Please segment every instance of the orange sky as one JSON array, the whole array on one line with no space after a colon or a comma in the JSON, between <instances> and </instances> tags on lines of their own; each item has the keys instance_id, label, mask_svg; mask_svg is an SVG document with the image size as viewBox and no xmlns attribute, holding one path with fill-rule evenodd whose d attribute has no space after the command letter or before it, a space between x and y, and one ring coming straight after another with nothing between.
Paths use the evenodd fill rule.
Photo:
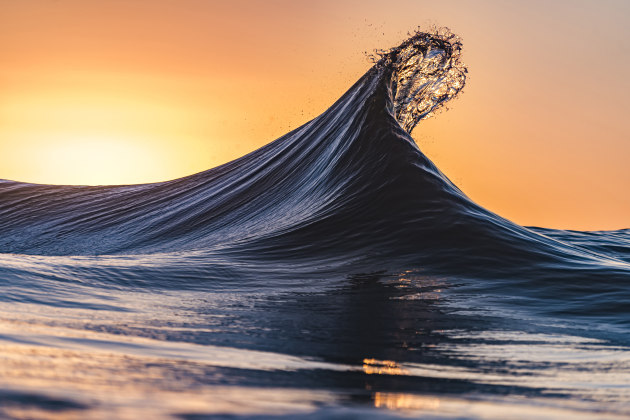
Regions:
<instances>
[{"instance_id":1,"label":"orange sky","mask_svg":"<svg viewBox=\"0 0 630 420\"><path fill-rule=\"evenodd\" d=\"M124 0L93 1L77 0L0 0L0 178L42 183L91 184L139 183L171 179L204 170L238 157L274 139L326 110L370 65L362 52L397 45L415 26L446 25L462 37L470 78L462 96L450 104L450 110L420 124L413 135L423 151L476 202L520 224L577 229L609 229L630 227L630 165L630 129L626 114L630 105L630 2L526 1L335 1L313 2L290 1Z\"/></svg>"}]
</instances>

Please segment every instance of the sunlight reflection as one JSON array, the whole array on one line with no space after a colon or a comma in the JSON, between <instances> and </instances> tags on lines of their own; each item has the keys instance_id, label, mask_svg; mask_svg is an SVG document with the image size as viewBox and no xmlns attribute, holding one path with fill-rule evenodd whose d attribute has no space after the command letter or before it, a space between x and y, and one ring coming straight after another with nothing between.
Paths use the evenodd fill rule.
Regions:
<instances>
[{"instance_id":1,"label":"sunlight reflection","mask_svg":"<svg viewBox=\"0 0 630 420\"><path fill-rule=\"evenodd\" d=\"M391 393L381 392L376 392L373 397L374 399L374 406L378 408L386 408L390 410L437 410L440 406L440 399L433 397L423 396L408 394Z\"/></svg>"},{"instance_id":2,"label":"sunlight reflection","mask_svg":"<svg viewBox=\"0 0 630 420\"><path fill-rule=\"evenodd\" d=\"M408 372L400 367L396 362L388 360L380 360L364 358L363 363L363 369L364 373L368 374L391 375L408 375Z\"/></svg>"},{"instance_id":3,"label":"sunlight reflection","mask_svg":"<svg viewBox=\"0 0 630 420\"><path fill-rule=\"evenodd\" d=\"M444 289L448 288L448 283L445 278L435 277L430 277L420 274L415 270L407 270L398 274L396 287L399 289L409 289L411 293L400 296L395 296L391 299L402 300L428 300L437 302L441 299L441 295Z\"/></svg>"}]
</instances>

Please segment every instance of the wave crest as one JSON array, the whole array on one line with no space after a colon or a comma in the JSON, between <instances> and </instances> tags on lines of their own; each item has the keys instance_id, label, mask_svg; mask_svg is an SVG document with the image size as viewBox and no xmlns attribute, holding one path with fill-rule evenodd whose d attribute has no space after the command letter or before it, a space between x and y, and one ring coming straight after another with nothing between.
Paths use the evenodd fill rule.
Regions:
<instances>
[{"instance_id":1,"label":"wave crest","mask_svg":"<svg viewBox=\"0 0 630 420\"><path fill-rule=\"evenodd\" d=\"M462 43L461 39L447 28L440 28L430 32L425 32L417 30L398 46L387 50L376 50L371 57L377 68L390 73L395 117L401 126L410 134L420 121L431 116L447 102L456 96L464 87L466 81L467 69L461 59Z\"/></svg>"}]
</instances>

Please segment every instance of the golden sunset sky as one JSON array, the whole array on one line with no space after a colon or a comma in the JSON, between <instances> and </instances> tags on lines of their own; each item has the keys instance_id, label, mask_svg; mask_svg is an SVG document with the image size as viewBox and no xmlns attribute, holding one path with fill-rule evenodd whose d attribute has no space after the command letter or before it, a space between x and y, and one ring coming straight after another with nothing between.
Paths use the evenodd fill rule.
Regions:
<instances>
[{"instance_id":1,"label":"golden sunset sky","mask_svg":"<svg viewBox=\"0 0 630 420\"><path fill-rule=\"evenodd\" d=\"M162 181L195 173L237 158L265 144L323 112L371 66L363 52L398 45L415 27L446 26L462 37L470 77L463 94L449 105L450 110L420 124L412 134L421 148L469 197L493 211L520 224L559 228L599 230L630 227L630 123L630 1L348 1L56 0L0 0L0 179L56 184L123 184Z\"/></svg>"}]
</instances>

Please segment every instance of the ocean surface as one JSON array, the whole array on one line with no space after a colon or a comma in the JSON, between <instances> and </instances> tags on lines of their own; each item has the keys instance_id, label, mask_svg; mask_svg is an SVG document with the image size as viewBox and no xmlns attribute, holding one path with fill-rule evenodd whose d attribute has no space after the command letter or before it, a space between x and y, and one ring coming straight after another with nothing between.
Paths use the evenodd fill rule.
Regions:
<instances>
[{"instance_id":1,"label":"ocean surface","mask_svg":"<svg viewBox=\"0 0 630 420\"><path fill-rule=\"evenodd\" d=\"M464 88L467 70L460 60L461 41L445 30L434 33L415 32L401 46L375 54L374 66L323 114L258 150L225 165L174 181L129 186L53 186L0 180L0 418L57 419L324 419L455 418L459 419L626 418L630 416L630 230L590 232L565 231L520 226L475 204L422 153L409 133Z\"/></svg>"}]
</instances>

